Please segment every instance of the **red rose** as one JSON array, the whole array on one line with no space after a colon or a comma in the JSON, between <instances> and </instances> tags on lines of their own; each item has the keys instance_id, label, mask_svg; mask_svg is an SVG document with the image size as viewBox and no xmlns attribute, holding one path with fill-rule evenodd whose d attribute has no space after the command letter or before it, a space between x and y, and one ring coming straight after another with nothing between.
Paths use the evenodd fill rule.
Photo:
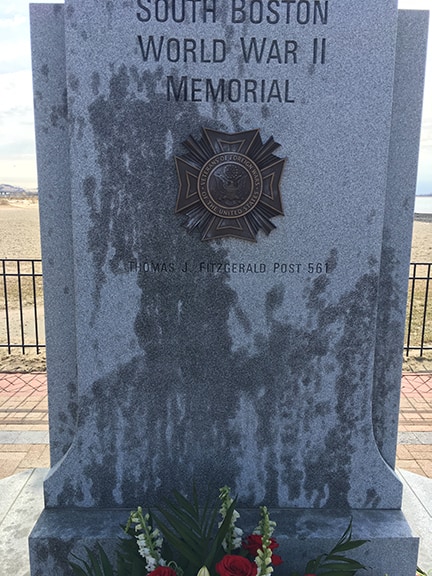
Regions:
<instances>
[{"instance_id":1,"label":"red rose","mask_svg":"<svg viewBox=\"0 0 432 576\"><path fill-rule=\"evenodd\" d=\"M242 544L243 548L247 550L251 555L255 557L258 549L262 549L262 536L258 534L250 534L247 538ZM280 545L277 542L274 538L270 538L270 543L269 547L272 551Z\"/></svg>"},{"instance_id":2,"label":"red rose","mask_svg":"<svg viewBox=\"0 0 432 576\"><path fill-rule=\"evenodd\" d=\"M177 575L174 569L170 567L164 566L158 566L157 568L148 574L148 576L177 576Z\"/></svg>"},{"instance_id":3,"label":"red rose","mask_svg":"<svg viewBox=\"0 0 432 576\"><path fill-rule=\"evenodd\" d=\"M282 557L278 555L274 554L272 554L271 558L271 562L274 566L278 566L282 564L283 562ZM314 576L316 575L311 575ZM308 576L307 574L306 576ZM310 574L309 576L311 576Z\"/></svg>"},{"instance_id":4,"label":"red rose","mask_svg":"<svg viewBox=\"0 0 432 576\"><path fill-rule=\"evenodd\" d=\"M262 549L262 536L258 534L250 534L247 538L242 544L243 548L247 550L253 557L256 557L258 549ZM278 555L272 553L271 561L274 566L278 566L283 562L282 558ZM269 547L272 551L278 547L279 545L274 538L270 538L270 542Z\"/></svg>"},{"instance_id":5,"label":"red rose","mask_svg":"<svg viewBox=\"0 0 432 576\"><path fill-rule=\"evenodd\" d=\"M257 565L244 557L235 555L225 555L216 565L216 572L221 576L256 576L257 572Z\"/></svg>"}]
</instances>

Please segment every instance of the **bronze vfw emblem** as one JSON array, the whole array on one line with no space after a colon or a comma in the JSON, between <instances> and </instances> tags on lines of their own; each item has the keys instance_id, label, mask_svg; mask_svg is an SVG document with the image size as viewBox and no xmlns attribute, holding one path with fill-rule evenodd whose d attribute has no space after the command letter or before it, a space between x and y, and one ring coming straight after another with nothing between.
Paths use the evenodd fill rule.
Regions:
<instances>
[{"instance_id":1,"label":"bronze vfw emblem","mask_svg":"<svg viewBox=\"0 0 432 576\"><path fill-rule=\"evenodd\" d=\"M274 155L273 151L280 146L272 137L263 145L258 129L232 134L223 133L204 128L202 138L197 142L191 135L183 144L189 152L179 157L175 157L179 183L178 197L175 212L186 215L187 219L185 226L188 231L199 230L203 241L232 237L255 242L259 229L268 234L277 227L270 221L274 216L283 215L280 190L279 186L285 160Z\"/></svg>"}]
</instances>

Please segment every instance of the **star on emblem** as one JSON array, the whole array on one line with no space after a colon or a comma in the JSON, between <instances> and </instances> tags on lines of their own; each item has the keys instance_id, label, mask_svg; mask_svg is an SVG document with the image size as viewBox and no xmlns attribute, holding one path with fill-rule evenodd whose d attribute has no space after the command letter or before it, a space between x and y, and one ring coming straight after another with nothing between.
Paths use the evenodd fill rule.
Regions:
<instances>
[{"instance_id":1,"label":"star on emblem","mask_svg":"<svg viewBox=\"0 0 432 576\"><path fill-rule=\"evenodd\" d=\"M233 237L255 242L259 229L268 234L277 227L270 221L272 217L283 214L280 190L279 186L285 160L274 155L273 151L280 146L272 137L263 144L258 129L232 134L223 133L204 128L202 138L197 142L191 135L183 144L189 152L179 157L175 157L179 183L179 188L175 212L187 215L186 228L190 233L195 229L200 230L202 241Z\"/></svg>"}]
</instances>

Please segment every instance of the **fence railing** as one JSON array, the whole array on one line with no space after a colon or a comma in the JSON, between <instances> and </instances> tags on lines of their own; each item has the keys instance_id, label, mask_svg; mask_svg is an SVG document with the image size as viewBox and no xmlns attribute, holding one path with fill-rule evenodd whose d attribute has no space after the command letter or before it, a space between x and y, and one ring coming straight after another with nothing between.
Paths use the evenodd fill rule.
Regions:
<instances>
[{"instance_id":1,"label":"fence railing","mask_svg":"<svg viewBox=\"0 0 432 576\"><path fill-rule=\"evenodd\" d=\"M417 352L416 356L423 356L424 352L432 350L432 299L430 296L430 292L432 281L432 263L411 263L410 268L407 309L404 350L407 358L412 350Z\"/></svg>"},{"instance_id":2,"label":"fence railing","mask_svg":"<svg viewBox=\"0 0 432 576\"><path fill-rule=\"evenodd\" d=\"M17 349L24 354L29 350L34 350L39 354L45 347L42 276L42 263L40 259L0 259L0 349L7 349L8 355Z\"/></svg>"},{"instance_id":3,"label":"fence railing","mask_svg":"<svg viewBox=\"0 0 432 576\"><path fill-rule=\"evenodd\" d=\"M42 278L42 261L37 259L0 259L0 349L7 349L8 355L17 350L23 353L32 349L39 353L45 347ZM423 356L424 352L432 350L432 296L430 292L432 285L432 263L411 263L410 272L404 350L406 357L412 352L417 356Z\"/></svg>"}]
</instances>

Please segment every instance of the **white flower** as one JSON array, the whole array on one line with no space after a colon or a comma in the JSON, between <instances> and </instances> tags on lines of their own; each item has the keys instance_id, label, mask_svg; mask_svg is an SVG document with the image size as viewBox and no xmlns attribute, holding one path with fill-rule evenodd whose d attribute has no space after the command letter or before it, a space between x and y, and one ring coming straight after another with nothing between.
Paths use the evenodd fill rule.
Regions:
<instances>
[{"instance_id":1,"label":"white flower","mask_svg":"<svg viewBox=\"0 0 432 576\"><path fill-rule=\"evenodd\" d=\"M151 556L147 556L146 559L146 569L149 573L150 572L156 569L157 565L157 564L156 560L152 557Z\"/></svg>"},{"instance_id":2,"label":"white flower","mask_svg":"<svg viewBox=\"0 0 432 576\"><path fill-rule=\"evenodd\" d=\"M156 528L153 529L150 523L150 516L147 512L144 516L140 507L137 510L131 513L126 530L127 531L131 523L136 524L135 528L135 532L140 532L135 536L136 538L139 554L146 560L146 570L149 572L153 571L158 565L165 565L165 563L161 557L161 549L163 541L160 531Z\"/></svg>"}]
</instances>

